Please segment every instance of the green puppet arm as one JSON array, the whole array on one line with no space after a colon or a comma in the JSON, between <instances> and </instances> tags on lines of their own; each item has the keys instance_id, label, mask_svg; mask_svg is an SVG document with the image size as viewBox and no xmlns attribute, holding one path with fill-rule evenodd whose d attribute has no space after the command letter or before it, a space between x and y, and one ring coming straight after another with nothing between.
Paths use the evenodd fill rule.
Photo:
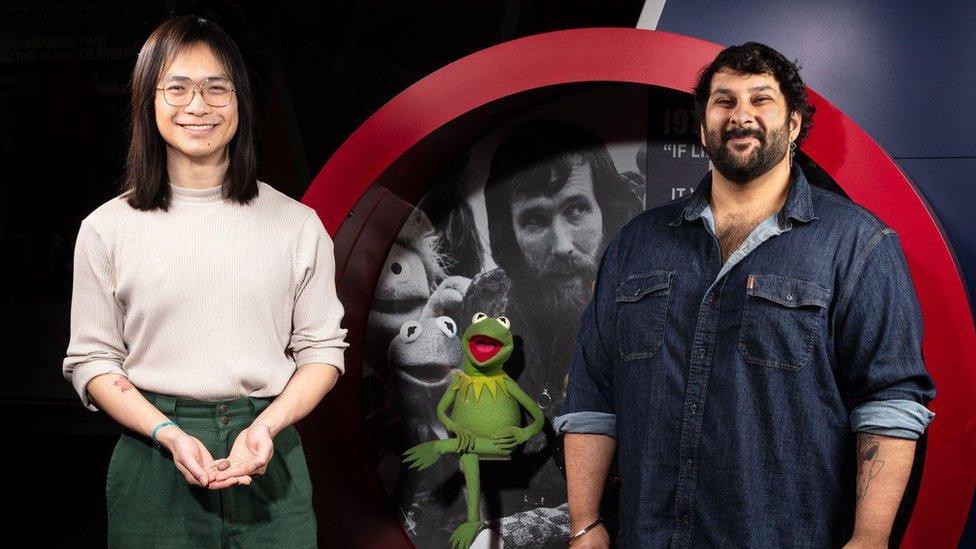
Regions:
<instances>
[{"instance_id":1,"label":"green puppet arm","mask_svg":"<svg viewBox=\"0 0 976 549\"><path fill-rule=\"evenodd\" d=\"M475 436L467 430L461 427L452 419L447 415L447 411L456 398L458 390L456 386L452 384L445 393L438 405L436 410L437 416L444 426L450 431L457 435L457 446L451 450L456 452L473 451L475 444Z\"/></svg>"},{"instance_id":2,"label":"green puppet arm","mask_svg":"<svg viewBox=\"0 0 976 549\"><path fill-rule=\"evenodd\" d=\"M526 409L533 419L532 423L524 428L509 427L494 435L489 440L507 451L527 441L540 432L544 424L544 414L539 405L525 393L514 380L507 378L505 380L507 391Z\"/></svg>"},{"instance_id":3,"label":"green puppet arm","mask_svg":"<svg viewBox=\"0 0 976 549\"><path fill-rule=\"evenodd\" d=\"M445 393L437 405L436 412L438 418L447 429L452 432L456 432L457 427L454 421L447 415L447 411L456 398L457 390L455 386L451 385Z\"/></svg>"}]
</instances>

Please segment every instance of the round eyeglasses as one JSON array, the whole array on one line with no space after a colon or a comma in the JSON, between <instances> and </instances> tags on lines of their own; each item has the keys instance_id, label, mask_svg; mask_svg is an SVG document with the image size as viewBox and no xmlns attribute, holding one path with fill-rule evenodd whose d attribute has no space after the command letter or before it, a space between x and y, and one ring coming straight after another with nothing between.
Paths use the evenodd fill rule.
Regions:
<instances>
[{"instance_id":1,"label":"round eyeglasses","mask_svg":"<svg viewBox=\"0 0 976 549\"><path fill-rule=\"evenodd\" d=\"M164 82L161 86L156 88L157 91L162 91L165 102L169 105L175 107L185 107L192 102L198 90L206 104L213 107L223 107L229 105L234 96L235 89L230 80L223 78L208 78L200 82L194 82L188 78L174 77Z\"/></svg>"}]
</instances>

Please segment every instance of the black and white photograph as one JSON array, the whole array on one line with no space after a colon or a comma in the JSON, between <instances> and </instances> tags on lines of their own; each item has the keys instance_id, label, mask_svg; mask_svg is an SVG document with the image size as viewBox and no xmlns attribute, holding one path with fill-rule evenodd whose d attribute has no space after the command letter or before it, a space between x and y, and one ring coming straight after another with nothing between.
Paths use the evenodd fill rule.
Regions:
<instances>
[{"instance_id":1,"label":"black and white photograph","mask_svg":"<svg viewBox=\"0 0 976 549\"><path fill-rule=\"evenodd\" d=\"M482 512L491 525L475 541L511 547L556 547L564 545L569 526L561 445L551 423L561 410L580 316L587 305L600 260L610 237L646 207L667 201L681 193L668 183L680 172L705 173L708 161L692 146L690 115L684 101L661 90L605 84L568 93L519 116L480 139L443 169L407 220L392 247L377 284L368 321L365 374L367 422L385 488L410 539L420 547L446 545L454 524L464 519L464 480L455 460L444 459L421 473L403 467L398 456L414 444L451 436L436 418L435 407L450 383L451 371L461 366L460 335L477 312L510 318L516 347L504 370L535 400L547 417L544 430L506 460L482 464Z\"/></svg>"}]
</instances>

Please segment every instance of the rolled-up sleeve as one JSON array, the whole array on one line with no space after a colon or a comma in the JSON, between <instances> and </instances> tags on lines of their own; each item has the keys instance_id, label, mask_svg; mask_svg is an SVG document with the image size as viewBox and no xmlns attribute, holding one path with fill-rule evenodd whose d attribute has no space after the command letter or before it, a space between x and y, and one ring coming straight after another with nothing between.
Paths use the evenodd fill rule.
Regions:
<instances>
[{"instance_id":1,"label":"rolled-up sleeve","mask_svg":"<svg viewBox=\"0 0 976 549\"><path fill-rule=\"evenodd\" d=\"M856 267L853 280L843 293L837 314L835 341L846 397L851 413L851 430L916 440L924 431L934 415L926 406L935 396L935 387L924 366L921 349L923 326L920 309L910 274L896 234L888 228L882 230L869 242Z\"/></svg>"},{"instance_id":2,"label":"rolled-up sleeve","mask_svg":"<svg viewBox=\"0 0 976 549\"><path fill-rule=\"evenodd\" d=\"M62 369L64 377L71 382L85 407L92 411L99 411L91 402L87 393L87 385L94 377L109 373L126 374L122 367L127 352L122 336L124 313L115 297L115 281L113 257L97 231L87 222L82 222L75 245L70 320L70 339Z\"/></svg>"},{"instance_id":3,"label":"rolled-up sleeve","mask_svg":"<svg viewBox=\"0 0 976 549\"><path fill-rule=\"evenodd\" d=\"M611 373L611 358L604 337L607 333L610 290L615 271L617 245L616 240L608 248L603 259L591 299L582 316L573 361L570 367L566 400L561 415L555 418L553 424L557 433L572 433L601 434L616 438L616 418L614 406Z\"/></svg>"},{"instance_id":4,"label":"rolled-up sleeve","mask_svg":"<svg viewBox=\"0 0 976 549\"><path fill-rule=\"evenodd\" d=\"M311 211L300 232L296 249L296 279L300 281L296 288L293 316L293 327L289 345L297 367L313 363L329 364L344 372L344 350L348 345L345 341L346 330L340 327L344 313L344 309L337 296L335 277L336 272L332 241L317 214Z\"/></svg>"}]
</instances>

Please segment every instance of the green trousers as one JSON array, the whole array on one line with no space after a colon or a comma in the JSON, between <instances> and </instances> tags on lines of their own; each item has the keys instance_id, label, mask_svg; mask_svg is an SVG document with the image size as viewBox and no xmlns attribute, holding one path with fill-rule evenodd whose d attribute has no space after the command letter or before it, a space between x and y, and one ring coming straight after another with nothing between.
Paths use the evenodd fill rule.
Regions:
<instances>
[{"instance_id":1,"label":"green trousers","mask_svg":"<svg viewBox=\"0 0 976 549\"><path fill-rule=\"evenodd\" d=\"M128 548L205 548L256 547L297 548L316 547L316 524L313 509L310 477L297 430L291 425L275 437L273 454L265 474L253 476L253 484L216 490L190 485L176 468L168 451L143 436L127 430L116 445L108 469L106 487L109 547ZM187 433L198 438L216 459L226 457L236 438L271 401L267 399L247 397L225 402L209 402L189 400L143 392L144 396Z\"/></svg>"}]
</instances>

